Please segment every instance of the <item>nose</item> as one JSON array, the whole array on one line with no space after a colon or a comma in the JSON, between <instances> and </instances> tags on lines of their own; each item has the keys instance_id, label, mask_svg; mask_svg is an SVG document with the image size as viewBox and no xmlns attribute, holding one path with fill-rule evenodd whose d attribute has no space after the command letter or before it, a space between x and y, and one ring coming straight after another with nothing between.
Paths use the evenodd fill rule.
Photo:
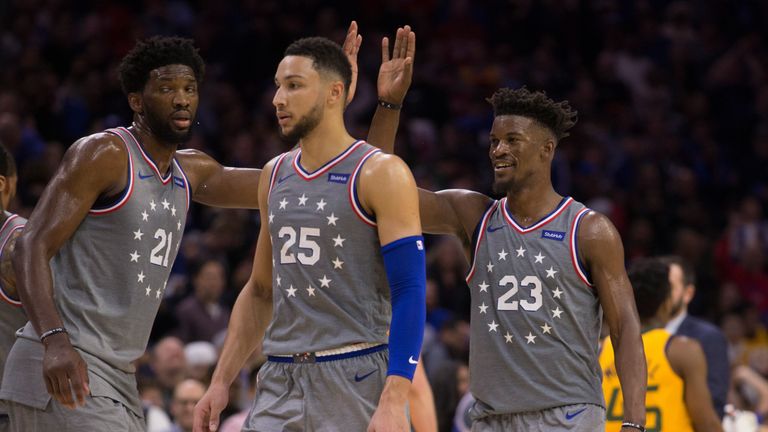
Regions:
<instances>
[{"instance_id":1,"label":"nose","mask_svg":"<svg viewBox=\"0 0 768 432\"><path fill-rule=\"evenodd\" d=\"M187 108L190 104L190 97L183 89L174 93L173 103L176 108L181 108L179 107Z\"/></svg>"},{"instance_id":2,"label":"nose","mask_svg":"<svg viewBox=\"0 0 768 432\"><path fill-rule=\"evenodd\" d=\"M283 108L285 105L285 100L283 92L281 87L278 87L275 92L272 102L275 107L279 109Z\"/></svg>"},{"instance_id":3,"label":"nose","mask_svg":"<svg viewBox=\"0 0 768 432\"><path fill-rule=\"evenodd\" d=\"M499 157L508 153L509 148L505 140L500 140L494 147L493 144L490 148L490 155L493 157Z\"/></svg>"}]
</instances>

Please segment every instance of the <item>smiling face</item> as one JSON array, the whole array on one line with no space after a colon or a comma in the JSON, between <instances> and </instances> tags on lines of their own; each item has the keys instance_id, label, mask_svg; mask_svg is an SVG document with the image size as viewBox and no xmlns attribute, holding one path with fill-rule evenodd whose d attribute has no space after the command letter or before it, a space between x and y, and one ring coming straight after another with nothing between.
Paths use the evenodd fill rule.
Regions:
<instances>
[{"instance_id":1,"label":"smiling face","mask_svg":"<svg viewBox=\"0 0 768 432\"><path fill-rule=\"evenodd\" d=\"M512 189L518 189L536 181L549 179L551 162L554 153L555 143L552 134L544 127L531 118L515 115L503 115L495 117L490 134L489 155L494 172L494 191L498 193L505 193Z\"/></svg>"},{"instance_id":2,"label":"smiling face","mask_svg":"<svg viewBox=\"0 0 768 432\"><path fill-rule=\"evenodd\" d=\"M276 91L273 99L281 135L285 138L292 141L300 140L313 131L322 120L325 112L325 95L330 83L315 69L311 58L302 56L287 56L279 63L275 77Z\"/></svg>"},{"instance_id":3,"label":"smiling face","mask_svg":"<svg viewBox=\"0 0 768 432\"><path fill-rule=\"evenodd\" d=\"M160 67L152 70L148 81L140 94L132 94L128 97L140 98L132 101L132 107L137 104L138 111L143 117L152 134L162 142L175 145L188 141L190 137L195 116L199 101L197 82L193 71L189 66L174 64Z\"/></svg>"}]
</instances>

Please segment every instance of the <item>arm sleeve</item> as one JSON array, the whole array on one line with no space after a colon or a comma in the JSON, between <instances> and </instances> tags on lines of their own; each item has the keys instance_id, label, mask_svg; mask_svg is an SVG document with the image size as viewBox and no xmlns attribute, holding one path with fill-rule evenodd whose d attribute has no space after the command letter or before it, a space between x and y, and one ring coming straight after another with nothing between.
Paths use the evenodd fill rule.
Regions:
<instances>
[{"instance_id":1,"label":"arm sleeve","mask_svg":"<svg viewBox=\"0 0 768 432\"><path fill-rule=\"evenodd\" d=\"M412 380L418 361L422 342L426 316L425 296L426 278L424 244L422 236L411 236L394 241L382 247L383 258L391 293L392 315L389 339L389 366L387 375L397 375Z\"/></svg>"}]
</instances>

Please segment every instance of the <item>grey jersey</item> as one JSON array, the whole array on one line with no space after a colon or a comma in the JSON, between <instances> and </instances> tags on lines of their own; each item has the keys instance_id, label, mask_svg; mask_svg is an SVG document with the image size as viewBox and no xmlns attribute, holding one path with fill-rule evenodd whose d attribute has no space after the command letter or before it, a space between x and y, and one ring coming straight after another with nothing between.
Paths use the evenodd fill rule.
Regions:
<instances>
[{"instance_id":1,"label":"grey jersey","mask_svg":"<svg viewBox=\"0 0 768 432\"><path fill-rule=\"evenodd\" d=\"M0 278L0 296L3 300L0 305L0 374L1 374L5 364L8 353L15 340L15 332L27 322L27 318L20 302L17 296L11 296L6 290ZM14 233L22 229L26 223L26 219L15 214L5 211L6 220L0 228L0 263L4 258L9 240Z\"/></svg>"},{"instance_id":2,"label":"grey jersey","mask_svg":"<svg viewBox=\"0 0 768 432\"><path fill-rule=\"evenodd\" d=\"M477 228L473 262L467 279L472 298L470 362L471 390L477 401L473 415L518 413L543 410L559 406L586 403L604 406L601 385L601 373L598 361L598 345L602 314L597 295L583 266L577 258L576 232L579 222L588 209L571 198L564 198L555 210L540 221L526 228L516 223L509 213L505 198L493 203L485 213Z\"/></svg>"},{"instance_id":3,"label":"grey jersey","mask_svg":"<svg viewBox=\"0 0 768 432\"><path fill-rule=\"evenodd\" d=\"M270 181L269 208L269 230L272 242L274 314L264 339L264 354L276 355L318 351L363 342L385 344L391 315L390 296L375 221L365 213L357 200L356 183L361 166L379 150L359 140L341 154L310 174L300 166L301 150L296 149L277 158Z\"/></svg>"},{"instance_id":4,"label":"grey jersey","mask_svg":"<svg viewBox=\"0 0 768 432\"><path fill-rule=\"evenodd\" d=\"M132 403L136 392L133 362L144 353L156 313L161 302L171 267L177 254L184 227L190 196L188 180L175 158L169 171L163 176L132 133L123 127L106 131L120 137L128 149L129 161L128 169L129 183L115 204L102 208L92 208L72 236L61 248L51 261L55 302L73 345L81 352L90 369L110 383L124 396L121 401ZM29 323L20 336L36 341L39 337Z\"/></svg>"}]
</instances>

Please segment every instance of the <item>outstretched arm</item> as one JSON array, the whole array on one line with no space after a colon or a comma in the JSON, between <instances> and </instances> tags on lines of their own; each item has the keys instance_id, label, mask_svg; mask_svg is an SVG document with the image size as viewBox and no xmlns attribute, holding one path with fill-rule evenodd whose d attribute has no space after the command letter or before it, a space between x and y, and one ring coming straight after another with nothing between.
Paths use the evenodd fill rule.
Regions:
<instances>
[{"instance_id":1,"label":"outstretched arm","mask_svg":"<svg viewBox=\"0 0 768 432\"><path fill-rule=\"evenodd\" d=\"M624 397L624 421L645 425L645 397L647 378L647 370L640 330L640 324L633 293L624 265L624 251L620 236L611 222L604 216L595 212L590 212L584 216L578 234L579 251L590 272L609 326L611 341L615 349L615 364Z\"/></svg>"},{"instance_id":2,"label":"outstretched arm","mask_svg":"<svg viewBox=\"0 0 768 432\"><path fill-rule=\"evenodd\" d=\"M176 151L176 156L183 170L188 177L192 194L192 198L195 202L216 207L254 209L259 209L258 194L259 182L262 170L258 169L225 167L208 155L200 151L188 149Z\"/></svg>"},{"instance_id":3,"label":"outstretched arm","mask_svg":"<svg viewBox=\"0 0 768 432\"><path fill-rule=\"evenodd\" d=\"M269 184L265 181L260 184L258 190L261 212L261 227L257 243L251 276L237 298L229 323L223 349L209 388L204 396L197 404L194 411L194 432L216 431L218 427L220 414L228 402L229 387L249 356L261 341L272 316L272 284L271 243L269 231L267 196ZM265 166L265 173L271 173L274 161Z\"/></svg>"},{"instance_id":4,"label":"outstretched arm","mask_svg":"<svg viewBox=\"0 0 768 432\"><path fill-rule=\"evenodd\" d=\"M667 353L671 367L684 380L684 397L687 410L697 432L722 432L722 426L714 408L706 380L707 374L707 362L700 344L694 340L681 335L673 338L669 344Z\"/></svg>"},{"instance_id":5,"label":"outstretched arm","mask_svg":"<svg viewBox=\"0 0 768 432\"><path fill-rule=\"evenodd\" d=\"M412 78L416 36L407 24L404 28L398 28L391 57L389 50L389 40L386 36L382 40L382 62L379 72L377 83L378 104L368 134L368 142L380 148L387 153L393 153L396 134L399 124L400 110L407 92L411 84Z\"/></svg>"}]
</instances>

